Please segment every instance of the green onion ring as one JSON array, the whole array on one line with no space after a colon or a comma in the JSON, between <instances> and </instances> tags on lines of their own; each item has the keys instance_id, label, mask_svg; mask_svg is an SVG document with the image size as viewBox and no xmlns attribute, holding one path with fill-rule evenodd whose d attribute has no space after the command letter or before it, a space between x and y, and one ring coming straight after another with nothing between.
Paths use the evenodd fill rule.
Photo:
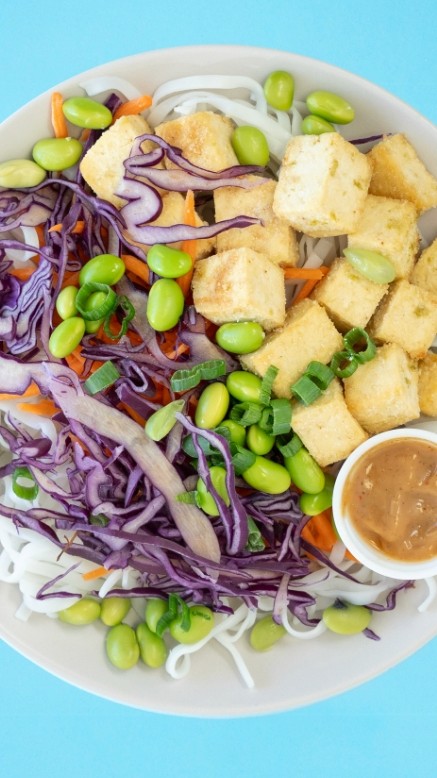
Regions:
<instances>
[{"instance_id":1,"label":"green onion ring","mask_svg":"<svg viewBox=\"0 0 437 778\"><path fill-rule=\"evenodd\" d=\"M15 468L15 469L12 475L12 488L15 495L20 498L31 501L37 497L39 491L39 487L35 481L35 479L29 468L23 466ZM32 481L34 485L28 486L19 483L19 479L26 479Z\"/></svg>"},{"instance_id":2,"label":"green onion ring","mask_svg":"<svg viewBox=\"0 0 437 778\"><path fill-rule=\"evenodd\" d=\"M78 291L75 301L76 307L83 319L90 321L96 321L110 315L117 305L117 296L115 292L109 285L95 282L90 282L84 284ZM104 303L98 307L91 310L86 310L86 305L87 301L92 294L99 291L103 292L107 295Z\"/></svg>"}]
</instances>

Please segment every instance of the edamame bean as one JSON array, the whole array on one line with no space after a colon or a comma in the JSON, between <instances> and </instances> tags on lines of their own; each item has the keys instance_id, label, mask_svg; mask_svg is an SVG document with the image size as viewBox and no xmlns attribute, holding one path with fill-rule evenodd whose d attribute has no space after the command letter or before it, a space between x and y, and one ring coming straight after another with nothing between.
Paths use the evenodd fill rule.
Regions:
<instances>
[{"instance_id":1,"label":"edamame bean","mask_svg":"<svg viewBox=\"0 0 437 778\"><path fill-rule=\"evenodd\" d=\"M322 616L323 621L329 630L338 634L347 635L358 634L368 627L371 621L372 613L368 608L358 605L354 605L337 600L333 605L325 609Z\"/></svg>"},{"instance_id":2,"label":"edamame bean","mask_svg":"<svg viewBox=\"0 0 437 778\"><path fill-rule=\"evenodd\" d=\"M352 247L344 248L344 254L347 260L361 275L375 283L384 284L392 282L396 276L396 271L394 266L388 258L374 251Z\"/></svg>"},{"instance_id":3,"label":"edamame bean","mask_svg":"<svg viewBox=\"0 0 437 778\"><path fill-rule=\"evenodd\" d=\"M112 254L101 254L94 257L87 262L81 269L79 277L79 282L81 286L87 283L104 283L113 286L122 278L125 272L125 264L120 258Z\"/></svg>"},{"instance_id":4,"label":"edamame bean","mask_svg":"<svg viewBox=\"0 0 437 778\"><path fill-rule=\"evenodd\" d=\"M24 159L13 159L0 164L0 186L8 188L26 188L35 186L42 182L46 177L46 171L32 160Z\"/></svg>"},{"instance_id":5,"label":"edamame bean","mask_svg":"<svg viewBox=\"0 0 437 778\"><path fill-rule=\"evenodd\" d=\"M160 279L153 284L150 290L147 305L146 315L150 325L155 331L163 332L172 329L178 322L183 312L185 302L183 293L177 282L171 279Z\"/></svg>"},{"instance_id":6,"label":"edamame bean","mask_svg":"<svg viewBox=\"0 0 437 778\"><path fill-rule=\"evenodd\" d=\"M74 286L67 286L62 289L57 298L55 303L56 311L63 320L76 316L78 313L75 302L78 291L78 288Z\"/></svg>"},{"instance_id":7,"label":"edamame bean","mask_svg":"<svg viewBox=\"0 0 437 778\"><path fill-rule=\"evenodd\" d=\"M179 399L167 404L158 410L150 416L145 425L145 431L148 437L155 441L161 441L171 430L175 426L176 422L175 414L183 409L185 402L183 399Z\"/></svg>"},{"instance_id":8,"label":"edamame bean","mask_svg":"<svg viewBox=\"0 0 437 778\"><path fill-rule=\"evenodd\" d=\"M119 597L109 597L102 600L100 618L105 625L111 627L121 623L131 608L131 601L129 598Z\"/></svg>"},{"instance_id":9,"label":"edamame bean","mask_svg":"<svg viewBox=\"0 0 437 778\"><path fill-rule=\"evenodd\" d=\"M262 382L260 378L254 374L246 371L235 371L227 375L226 384L227 388L231 396L241 402L249 401L250 402L259 402Z\"/></svg>"},{"instance_id":10,"label":"edamame bean","mask_svg":"<svg viewBox=\"0 0 437 778\"><path fill-rule=\"evenodd\" d=\"M214 625L214 613L206 606L197 605L189 607L190 621L190 626L187 631L183 630L181 625L183 617L182 615L178 617L170 623L169 630L174 639L183 644L190 644L195 643L204 638L210 633Z\"/></svg>"},{"instance_id":11,"label":"edamame bean","mask_svg":"<svg viewBox=\"0 0 437 778\"><path fill-rule=\"evenodd\" d=\"M138 661L140 654L140 649L134 629L127 624L121 623L109 629L106 639L106 651L109 662L119 669L124 670L132 668Z\"/></svg>"},{"instance_id":12,"label":"edamame bean","mask_svg":"<svg viewBox=\"0 0 437 778\"><path fill-rule=\"evenodd\" d=\"M155 244L149 250L147 256L147 262L150 269L159 276L166 278L178 278L190 271L192 267L192 259L188 253L160 244Z\"/></svg>"},{"instance_id":13,"label":"edamame bean","mask_svg":"<svg viewBox=\"0 0 437 778\"><path fill-rule=\"evenodd\" d=\"M278 624L273 620L272 616L268 615L257 621L250 632L250 644L255 651L265 651L269 649L285 635L286 631L282 624Z\"/></svg>"},{"instance_id":14,"label":"edamame bean","mask_svg":"<svg viewBox=\"0 0 437 778\"><path fill-rule=\"evenodd\" d=\"M314 114L330 122L343 125L352 122L355 116L354 108L342 97L331 92L323 90L317 90L308 95L306 102L307 107L311 114Z\"/></svg>"},{"instance_id":15,"label":"edamame bean","mask_svg":"<svg viewBox=\"0 0 437 778\"><path fill-rule=\"evenodd\" d=\"M99 618L101 610L101 606L98 601L88 598L82 598L72 605L58 613L58 618L63 622L78 626L90 624Z\"/></svg>"},{"instance_id":16,"label":"edamame bean","mask_svg":"<svg viewBox=\"0 0 437 778\"><path fill-rule=\"evenodd\" d=\"M320 117L310 114L303 119L301 126L301 130L302 134L308 134L319 135L328 132L336 132L335 127L331 123Z\"/></svg>"},{"instance_id":17,"label":"edamame bean","mask_svg":"<svg viewBox=\"0 0 437 778\"><path fill-rule=\"evenodd\" d=\"M268 144L265 136L258 128L251 126L243 125L236 128L231 135L231 144L240 164L245 165L255 165L264 166L268 164L270 155Z\"/></svg>"},{"instance_id":18,"label":"edamame bean","mask_svg":"<svg viewBox=\"0 0 437 778\"><path fill-rule=\"evenodd\" d=\"M82 145L78 140L69 137L67 138L49 138L38 141L34 146L32 150L32 155L35 162L42 168L48 171L60 171L71 167L79 161L82 153Z\"/></svg>"},{"instance_id":19,"label":"edamame bean","mask_svg":"<svg viewBox=\"0 0 437 778\"><path fill-rule=\"evenodd\" d=\"M202 429L212 429L220 424L225 417L229 408L230 398L229 392L225 384L220 382L213 382L204 389L199 398L195 413L195 424Z\"/></svg>"},{"instance_id":20,"label":"edamame bean","mask_svg":"<svg viewBox=\"0 0 437 778\"><path fill-rule=\"evenodd\" d=\"M207 489L207 487L202 478L199 478L196 486L196 497L198 506L206 513L211 516L219 516L219 511L216 502L212 495ZM226 487L226 469L220 466L212 466L209 470L213 486L228 507L230 503L229 496Z\"/></svg>"},{"instance_id":21,"label":"edamame bean","mask_svg":"<svg viewBox=\"0 0 437 778\"><path fill-rule=\"evenodd\" d=\"M165 664L168 655L168 651L164 640L149 629L146 623L140 623L136 629L136 635L139 646L141 659L146 665L152 668L158 668Z\"/></svg>"},{"instance_id":22,"label":"edamame bean","mask_svg":"<svg viewBox=\"0 0 437 778\"><path fill-rule=\"evenodd\" d=\"M105 302L107 297L106 293L101 291L97 291L92 293L85 302L84 307L87 311L97 309L102 306ZM88 333L96 333L100 328L104 322L104 318L96 320L85 320L85 331Z\"/></svg>"},{"instance_id":23,"label":"edamame bean","mask_svg":"<svg viewBox=\"0 0 437 778\"><path fill-rule=\"evenodd\" d=\"M81 341L85 333L85 322L81 317L73 316L61 322L53 331L49 340L49 350L52 355L57 358L63 358L71 354Z\"/></svg>"},{"instance_id":24,"label":"edamame bean","mask_svg":"<svg viewBox=\"0 0 437 778\"><path fill-rule=\"evenodd\" d=\"M305 493L314 494L321 492L325 485L325 474L314 459L303 446L293 456L284 458L284 464L291 477L294 484Z\"/></svg>"},{"instance_id":25,"label":"edamame bean","mask_svg":"<svg viewBox=\"0 0 437 778\"><path fill-rule=\"evenodd\" d=\"M219 424L220 428L224 426L229 430L230 436L230 441L235 444L240 446L244 446L246 438L246 431L244 427L236 422L230 419L226 419Z\"/></svg>"},{"instance_id":26,"label":"edamame bean","mask_svg":"<svg viewBox=\"0 0 437 778\"><path fill-rule=\"evenodd\" d=\"M64 115L69 122L81 128L94 129L104 129L110 126L112 122L112 113L106 106L88 97L72 97L64 101L62 107Z\"/></svg>"},{"instance_id":27,"label":"edamame bean","mask_svg":"<svg viewBox=\"0 0 437 778\"><path fill-rule=\"evenodd\" d=\"M286 468L275 462L261 456L257 456L254 464L242 473L243 479L252 487L268 494L279 494L287 490L291 484L291 478Z\"/></svg>"},{"instance_id":28,"label":"edamame bean","mask_svg":"<svg viewBox=\"0 0 437 778\"><path fill-rule=\"evenodd\" d=\"M265 337L265 334L260 324L256 322L251 322L237 322L227 323L220 326L216 333L215 338L218 345L227 352L239 354L248 354L258 349L262 344Z\"/></svg>"},{"instance_id":29,"label":"edamame bean","mask_svg":"<svg viewBox=\"0 0 437 778\"><path fill-rule=\"evenodd\" d=\"M159 598L148 598L146 603L145 612L145 622L150 630L154 633L156 632L157 624L160 619L168 609L167 601Z\"/></svg>"},{"instance_id":30,"label":"edamame bean","mask_svg":"<svg viewBox=\"0 0 437 778\"><path fill-rule=\"evenodd\" d=\"M271 451L275 442L275 437L262 429L256 424L252 424L247 431L247 447L254 453L258 455L265 455Z\"/></svg>"},{"instance_id":31,"label":"edamame bean","mask_svg":"<svg viewBox=\"0 0 437 778\"><path fill-rule=\"evenodd\" d=\"M269 105L278 110L289 111L292 105L294 94L294 77L289 73L282 70L271 72L264 83L264 94Z\"/></svg>"},{"instance_id":32,"label":"edamame bean","mask_svg":"<svg viewBox=\"0 0 437 778\"><path fill-rule=\"evenodd\" d=\"M310 516L315 516L331 507L332 503L332 499L334 479L329 475L325 475L325 487L318 493L314 494L302 493L299 498L300 507L303 513Z\"/></svg>"}]
</instances>

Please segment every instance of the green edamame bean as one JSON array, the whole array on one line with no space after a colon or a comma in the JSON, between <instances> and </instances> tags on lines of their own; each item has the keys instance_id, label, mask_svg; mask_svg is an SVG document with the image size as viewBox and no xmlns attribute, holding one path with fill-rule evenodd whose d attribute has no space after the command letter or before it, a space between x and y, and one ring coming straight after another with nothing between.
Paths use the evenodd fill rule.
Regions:
<instances>
[{"instance_id":1,"label":"green edamame bean","mask_svg":"<svg viewBox=\"0 0 437 778\"><path fill-rule=\"evenodd\" d=\"M340 601L336 601L333 605L325 609L322 616L323 621L329 630L338 634L347 635L358 634L368 627L371 621L372 613L368 608L358 605L354 605Z\"/></svg>"},{"instance_id":2,"label":"green edamame bean","mask_svg":"<svg viewBox=\"0 0 437 778\"><path fill-rule=\"evenodd\" d=\"M285 467L273 461L261 456L257 456L254 464L242 473L243 479L252 487L268 494L279 494L287 490L291 484L291 480L290 475Z\"/></svg>"},{"instance_id":3,"label":"green edamame bean","mask_svg":"<svg viewBox=\"0 0 437 778\"><path fill-rule=\"evenodd\" d=\"M77 316L73 316L61 322L53 331L49 340L49 350L52 355L57 358L63 358L71 354L79 344L85 333L85 323L83 319Z\"/></svg>"},{"instance_id":4,"label":"green edamame bean","mask_svg":"<svg viewBox=\"0 0 437 778\"><path fill-rule=\"evenodd\" d=\"M344 252L345 258L361 275L375 283L383 284L392 282L396 276L396 271L394 266L390 260L386 257L377 252L361 248L348 247Z\"/></svg>"},{"instance_id":5,"label":"green edamame bean","mask_svg":"<svg viewBox=\"0 0 437 778\"><path fill-rule=\"evenodd\" d=\"M282 70L271 72L264 83L264 95L269 105L278 110L287 111L291 108L294 96L294 77L289 73Z\"/></svg>"},{"instance_id":6,"label":"green edamame bean","mask_svg":"<svg viewBox=\"0 0 437 778\"><path fill-rule=\"evenodd\" d=\"M220 382L213 382L204 389L199 398L195 413L195 422L197 426L203 429L212 429L220 424L225 417L229 408L230 398L229 392L225 384Z\"/></svg>"},{"instance_id":7,"label":"green edamame bean","mask_svg":"<svg viewBox=\"0 0 437 778\"><path fill-rule=\"evenodd\" d=\"M308 134L319 135L328 132L336 132L335 127L331 123L320 117L310 114L304 118L302 122L301 129L302 134Z\"/></svg>"},{"instance_id":8,"label":"green edamame bean","mask_svg":"<svg viewBox=\"0 0 437 778\"><path fill-rule=\"evenodd\" d=\"M147 305L146 315L150 325L155 331L163 332L172 329L178 322L183 312L185 302L183 293L177 282L171 279L160 279L153 284L150 290Z\"/></svg>"},{"instance_id":9,"label":"green edamame bean","mask_svg":"<svg viewBox=\"0 0 437 778\"><path fill-rule=\"evenodd\" d=\"M159 598L148 598L146 603L145 612L145 622L150 630L155 633L158 622L167 610L168 606L166 601Z\"/></svg>"},{"instance_id":10,"label":"green edamame bean","mask_svg":"<svg viewBox=\"0 0 437 778\"><path fill-rule=\"evenodd\" d=\"M26 188L35 186L42 182L46 177L46 171L32 160L24 159L13 159L0 164L0 187L13 188Z\"/></svg>"},{"instance_id":11,"label":"green edamame bean","mask_svg":"<svg viewBox=\"0 0 437 778\"><path fill-rule=\"evenodd\" d=\"M106 106L88 97L72 97L63 102L62 108L65 118L71 123L78 127L90 129L104 129L110 126L112 122L112 113Z\"/></svg>"},{"instance_id":12,"label":"green edamame bean","mask_svg":"<svg viewBox=\"0 0 437 778\"><path fill-rule=\"evenodd\" d=\"M139 646L141 659L146 665L152 668L158 668L165 664L168 655L168 651L164 640L149 629L146 623L140 623L136 629L136 635Z\"/></svg>"},{"instance_id":13,"label":"green edamame bean","mask_svg":"<svg viewBox=\"0 0 437 778\"><path fill-rule=\"evenodd\" d=\"M320 492L315 494L303 493L300 495L299 500L300 507L303 513L310 516L314 516L331 507L332 503L332 499L334 479L329 475L325 475L325 486Z\"/></svg>"},{"instance_id":14,"label":"green edamame bean","mask_svg":"<svg viewBox=\"0 0 437 778\"><path fill-rule=\"evenodd\" d=\"M78 140L69 137L67 138L49 138L38 141L34 146L32 150L32 155L35 162L42 168L48 171L60 171L71 167L79 161L82 153L82 145Z\"/></svg>"},{"instance_id":15,"label":"green edamame bean","mask_svg":"<svg viewBox=\"0 0 437 778\"><path fill-rule=\"evenodd\" d=\"M246 354L251 353L259 348L262 344L265 337L265 334L260 324L256 322L237 322L227 323L220 326L216 333L215 338L218 345L227 352L239 354Z\"/></svg>"},{"instance_id":16,"label":"green edamame bean","mask_svg":"<svg viewBox=\"0 0 437 778\"><path fill-rule=\"evenodd\" d=\"M250 644L255 651L265 651L269 649L285 635L286 631L282 624L278 624L273 620L272 616L268 615L257 621L250 632Z\"/></svg>"},{"instance_id":17,"label":"green edamame bean","mask_svg":"<svg viewBox=\"0 0 437 778\"><path fill-rule=\"evenodd\" d=\"M306 102L307 107L311 114L314 114L330 122L343 125L352 122L355 116L354 108L342 97L331 92L323 90L317 90L308 95Z\"/></svg>"},{"instance_id":18,"label":"green edamame bean","mask_svg":"<svg viewBox=\"0 0 437 778\"><path fill-rule=\"evenodd\" d=\"M247 447L254 453L258 455L265 455L271 451L275 443L275 437L262 429L256 424L252 424L247 431Z\"/></svg>"},{"instance_id":19,"label":"green edamame bean","mask_svg":"<svg viewBox=\"0 0 437 778\"><path fill-rule=\"evenodd\" d=\"M246 371L235 371L227 375L226 384L227 388L231 396L241 402L249 401L250 402L259 402L262 382L260 378L254 374Z\"/></svg>"},{"instance_id":20,"label":"green edamame bean","mask_svg":"<svg viewBox=\"0 0 437 778\"><path fill-rule=\"evenodd\" d=\"M268 164L270 155L268 144L265 136L257 127L243 125L236 128L231 135L231 144L240 164L245 165L255 165L264 166Z\"/></svg>"},{"instance_id":21,"label":"green edamame bean","mask_svg":"<svg viewBox=\"0 0 437 778\"><path fill-rule=\"evenodd\" d=\"M119 597L109 597L102 600L100 618L105 625L111 627L121 623L131 608L131 601L129 598Z\"/></svg>"},{"instance_id":22,"label":"green edamame bean","mask_svg":"<svg viewBox=\"0 0 437 778\"><path fill-rule=\"evenodd\" d=\"M63 320L76 316L78 313L75 302L78 291L78 288L74 286L67 286L62 289L57 298L55 303L56 311Z\"/></svg>"},{"instance_id":23,"label":"green edamame bean","mask_svg":"<svg viewBox=\"0 0 437 778\"><path fill-rule=\"evenodd\" d=\"M317 494L325 487L325 475L323 471L314 459L303 446L293 456L284 458L284 464L291 477L294 484L305 493L312 494Z\"/></svg>"},{"instance_id":24,"label":"green edamame bean","mask_svg":"<svg viewBox=\"0 0 437 778\"><path fill-rule=\"evenodd\" d=\"M206 606L197 605L189 607L190 619L190 628L186 631L182 629L182 615L170 623L169 630L174 639L183 644L190 644L195 643L204 638L210 633L214 625L214 613Z\"/></svg>"},{"instance_id":25,"label":"green edamame bean","mask_svg":"<svg viewBox=\"0 0 437 778\"><path fill-rule=\"evenodd\" d=\"M138 661L140 654L140 649L134 629L127 624L121 623L109 629L106 638L106 651L109 662L119 669L124 670L132 668Z\"/></svg>"},{"instance_id":26,"label":"green edamame bean","mask_svg":"<svg viewBox=\"0 0 437 778\"><path fill-rule=\"evenodd\" d=\"M105 292L98 291L92 293L85 302L84 306L87 311L97 309L102 306L105 302L107 296ZM96 320L85 320L85 331L88 333L96 333L100 328L104 322L104 318Z\"/></svg>"},{"instance_id":27,"label":"green edamame bean","mask_svg":"<svg viewBox=\"0 0 437 778\"><path fill-rule=\"evenodd\" d=\"M219 511L216 502L211 494L208 490L203 480L199 477L196 487L196 500L199 507L206 513L211 516L219 516ZM226 487L226 469L220 466L212 466L209 470L213 486L228 507L230 503L229 496Z\"/></svg>"},{"instance_id":28,"label":"green edamame bean","mask_svg":"<svg viewBox=\"0 0 437 778\"><path fill-rule=\"evenodd\" d=\"M183 409L185 402L184 400L180 399L167 404L151 415L145 425L145 431L148 437L155 441L162 440L171 430L175 426L176 422L175 414Z\"/></svg>"},{"instance_id":29,"label":"green edamame bean","mask_svg":"<svg viewBox=\"0 0 437 778\"><path fill-rule=\"evenodd\" d=\"M125 264L120 258L112 254L101 254L94 257L87 262L81 269L79 277L79 282L81 286L87 283L104 283L113 286L122 278L125 272Z\"/></svg>"},{"instance_id":30,"label":"green edamame bean","mask_svg":"<svg viewBox=\"0 0 437 778\"><path fill-rule=\"evenodd\" d=\"M228 428L230 435L230 441L235 444L240 446L244 446L246 438L246 431L244 427L236 422L230 419L226 419L221 422L219 426L224 426Z\"/></svg>"},{"instance_id":31,"label":"green edamame bean","mask_svg":"<svg viewBox=\"0 0 437 778\"><path fill-rule=\"evenodd\" d=\"M188 253L160 244L155 244L149 250L147 256L147 262L151 270L158 275L167 278L178 278L190 271L192 267L192 259Z\"/></svg>"},{"instance_id":32,"label":"green edamame bean","mask_svg":"<svg viewBox=\"0 0 437 778\"><path fill-rule=\"evenodd\" d=\"M63 622L78 626L90 624L99 618L101 610L101 606L99 602L95 600L87 598L82 598L72 605L58 613L58 618Z\"/></svg>"}]
</instances>

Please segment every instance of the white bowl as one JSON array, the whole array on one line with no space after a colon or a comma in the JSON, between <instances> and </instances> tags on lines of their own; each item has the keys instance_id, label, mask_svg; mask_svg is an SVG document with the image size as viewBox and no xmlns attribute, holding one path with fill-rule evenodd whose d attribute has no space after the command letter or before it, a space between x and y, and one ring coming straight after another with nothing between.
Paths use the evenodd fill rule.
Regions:
<instances>
[{"instance_id":1,"label":"white bowl","mask_svg":"<svg viewBox=\"0 0 437 778\"><path fill-rule=\"evenodd\" d=\"M428 589L422 584L399 594L395 611L374 614L371 627L382 637L379 642L369 641L361 635L344 638L327 632L315 640L284 639L268 654L253 653L246 640L240 641L241 653L255 681L255 689L248 690L243 683L229 654L217 643L193 656L191 673L182 681L173 681L162 671L152 671L140 666L122 674L106 662L104 652L104 629L94 625L78 630L44 616L33 616L25 624L14 616L21 599L16 585L1 583L0 637L29 659L53 674L85 690L120 703L155 712L204 717L246 716L276 712L309 704L347 690L383 672L415 651L437 634L437 602L422 614L418 609L427 596ZM285 52L238 46L198 46L148 52L103 65L53 87L67 97L81 93L80 85L89 79L104 76L116 76L130 80L140 91L151 91L168 79L197 73L252 76L262 82L269 72L278 69L288 70L295 75L297 97L302 98L316 87L340 93L355 106L357 118L344 132L347 138L364 137L383 132L405 132L419 151L427 167L437 176L437 129L414 110L382 89L354 75L325 63ZM27 155L35 141L50 132L50 90L18 111L0 126L1 160ZM427 241L437 235L437 213L433 210L420 219L421 229Z\"/></svg>"},{"instance_id":2,"label":"white bowl","mask_svg":"<svg viewBox=\"0 0 437 778\"><path fill-rule=\"evenodd\" d=\"M360 445L344 462L336 479L333 494L332 510L336 528L341 539L350 552L364 565L378 573L391 578L403 580L416 580L431 577L437 575L437 555L425 561L403 561L392 558L378 549L365 539L363 535L356 528L344 499L344 492L353 469L366 454L388 441L403 439L416 439L433 443L437 446L437 434L425 429L411 427L407 429L395 429L375 435Z\"/></svg>"}]
</instances>

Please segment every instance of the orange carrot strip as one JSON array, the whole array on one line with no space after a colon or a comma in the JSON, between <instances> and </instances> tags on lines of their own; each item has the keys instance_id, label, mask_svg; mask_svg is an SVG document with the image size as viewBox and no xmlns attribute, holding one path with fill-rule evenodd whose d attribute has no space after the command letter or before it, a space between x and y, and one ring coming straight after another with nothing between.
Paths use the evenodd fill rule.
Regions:
<instances>
[{"instance_id":1,"label":"orange carrot strip","mask_svg":"<svg viewBox=\"0 0 437 778\"><path fill-rule=\"evenodd\" d=\"M55 404L54 402L48 399L44 399L36 403L30 402L18 403L17 405L18 409L26 412L40 416L45 416L50 417L54 415L59 412L59 408Z\"/></svg>"},{"instance_id":2,"label":"orange carrot strip","mask_svg":"<svg viewBox=\"0 0 437 778\"><path fill-rule=\"evenodd\" d=\"M307 298L311 293L313 289L317 284L317 280L309 279L304 284L298 293L293 301L293 305Z\"/></svg>"},{"instance_id":3,"label":"orange carrot strip","mask_svg":"<svg viewBox=\"0 0 437 778\"><path fill-rule=\"evenodd\" d=\"M64 288L71 285L75 286L79 286L79 281L80 271L71 272L67 271L64 275L63 283L62 284L62 288Z\"/></svg>"},{"instance_id":4,"label":"orange carrot strip","mask_svg":"<svg viewBox=\"0 0 437 778\"><path fill-rule=\"evenodd\" d=\"M152 105L152 98L148 95L143 95L138 98L133 99L122 104L115 112L113 117L113 121L115 121L119 118L123 116L131 115L135 115L140 113L148 108Z\"/></svg>"},{"instance_id":5,"label":"orange carrot strip","mask_svg":"<svg viewBox=\"0 0 437 778\"><path fill-rule=\"evenodd\" d=\"M332 518L331 510L329 509L315 516L307 523L302 531L302 537L307 540L321 550L329 552L337 541L337 537L332 524Z\"/></svg>"},{"instance_id":6,"label":"orange carrot strip","mask_svg":"<svg viewBox=\"0 0 437 778\"><path fill-rule=\"evenodd\" d=\"M124 403L120 403L120 408L125 411L128 415L142 427L144 428L146 421L147 420L143 417L136 411L129 406Z\"/></svg>"},{"instance_id":7,"label":"orange carrot strip","mask_svg":"<svg viewBox=\"0 0 437 778\"><path fill-rule=\"evenodd\" d=\"M72 234L80 234L84 231L85 225L85 221L79 219L71 231ZM49 232L57 232L61 231L63 226L62 223L58 223L54 225L49 229Z\"/></svg>"},{"instance_id":8,"label":"orange carrot strip","mask_svg":"<svg viewBox=\"0 0 437 778\"><path fill-rule=\"evenodd\" d=\"M149 278L150 274L148 265L140 259L131 255L126 254L122 254L121 257L126 267L126 270L132 273L146 283L149 283Z\"/></svg>"},{"instance_id":9,"label":"orange carrot strip","mask_svg":"<svg viewBox=\"0 0 437 778\"><path fill-rule=\"evenodd\" d=\"M107 575L113 571L102 566L100 566L88 572L82 574L83 580L88 581L93 580L97 578L103 577Z\"/></svg>"},{"instance_id":10,"label":"orange carrot strip","mask_svg":"<svg viewBox=\"0 0 437 778\"><path fill-rule=\"evenodd\" d=\"M63 98L59 92L54 92L51 97L51 120L54 132L56 138L64 138L68 136L68 127L62 110Z\"/></svg>"},{"instance_id":11,"label":"orange carrot strip","mask_svg":"<svg viewBox=\"0 0 437 778\"><path fill-rule=\"evenodd\" d=\"M31 265L19 268L14 268L14 267L9 270L9 274L20 280L24 281L28 280L35 271L37 266L29 266Z\"/></svg>"},{"instance_id":12,"label":"orange carrot strip","mask_svg":"<svg viewBox=\"0 0 437 778\"><path fill-rule=\"evenodd\" d=\"M79 376L81 376L84 370L86 359L81 355L82 347L78 345L71 354L66 357L67 365Z\"/></svg>"},{"instance_id":13,"label":"orange carrot strip","mask_svg":"<svg viewBox=\"0 0 437 778\"><path fill-rule=\"evenodd\" d=\"M21 394L4 393L0 394L0 400L7 400L20 398L22 399L26 397L34 397L40 395L40 391L37 385L32 382L27 389Z\"/></svg>"},{"instance_id":14,"label":"orange carrot strip","mask_svg":"<svg viewBox=\"0 0 437 778\"><path fill-rule=\"evenodd\" d=\"M284 279L312 279L319 280L325 275L329 268L323 266L316 268L306 268L290 267L284 268Z\"/></svg>"},{"instance_id":15,"label":"orange carrot strip","mask_svg":"<svg viewBox=\"0 0 437 778\"><path fill-rule=\"evenodd\" d=\"M197 255L197 242L196 238L191 240L186 240L182 242L182 250L189 254L192 260L192 268L185 274L177 279L176 279L183 292L185 297L188 295L191 285L194 267ZM194 194L192 190L188 190L186 194L184 210L184 224L188 226L196 226L196 218Z\"/></svg>"}]
</instances>

